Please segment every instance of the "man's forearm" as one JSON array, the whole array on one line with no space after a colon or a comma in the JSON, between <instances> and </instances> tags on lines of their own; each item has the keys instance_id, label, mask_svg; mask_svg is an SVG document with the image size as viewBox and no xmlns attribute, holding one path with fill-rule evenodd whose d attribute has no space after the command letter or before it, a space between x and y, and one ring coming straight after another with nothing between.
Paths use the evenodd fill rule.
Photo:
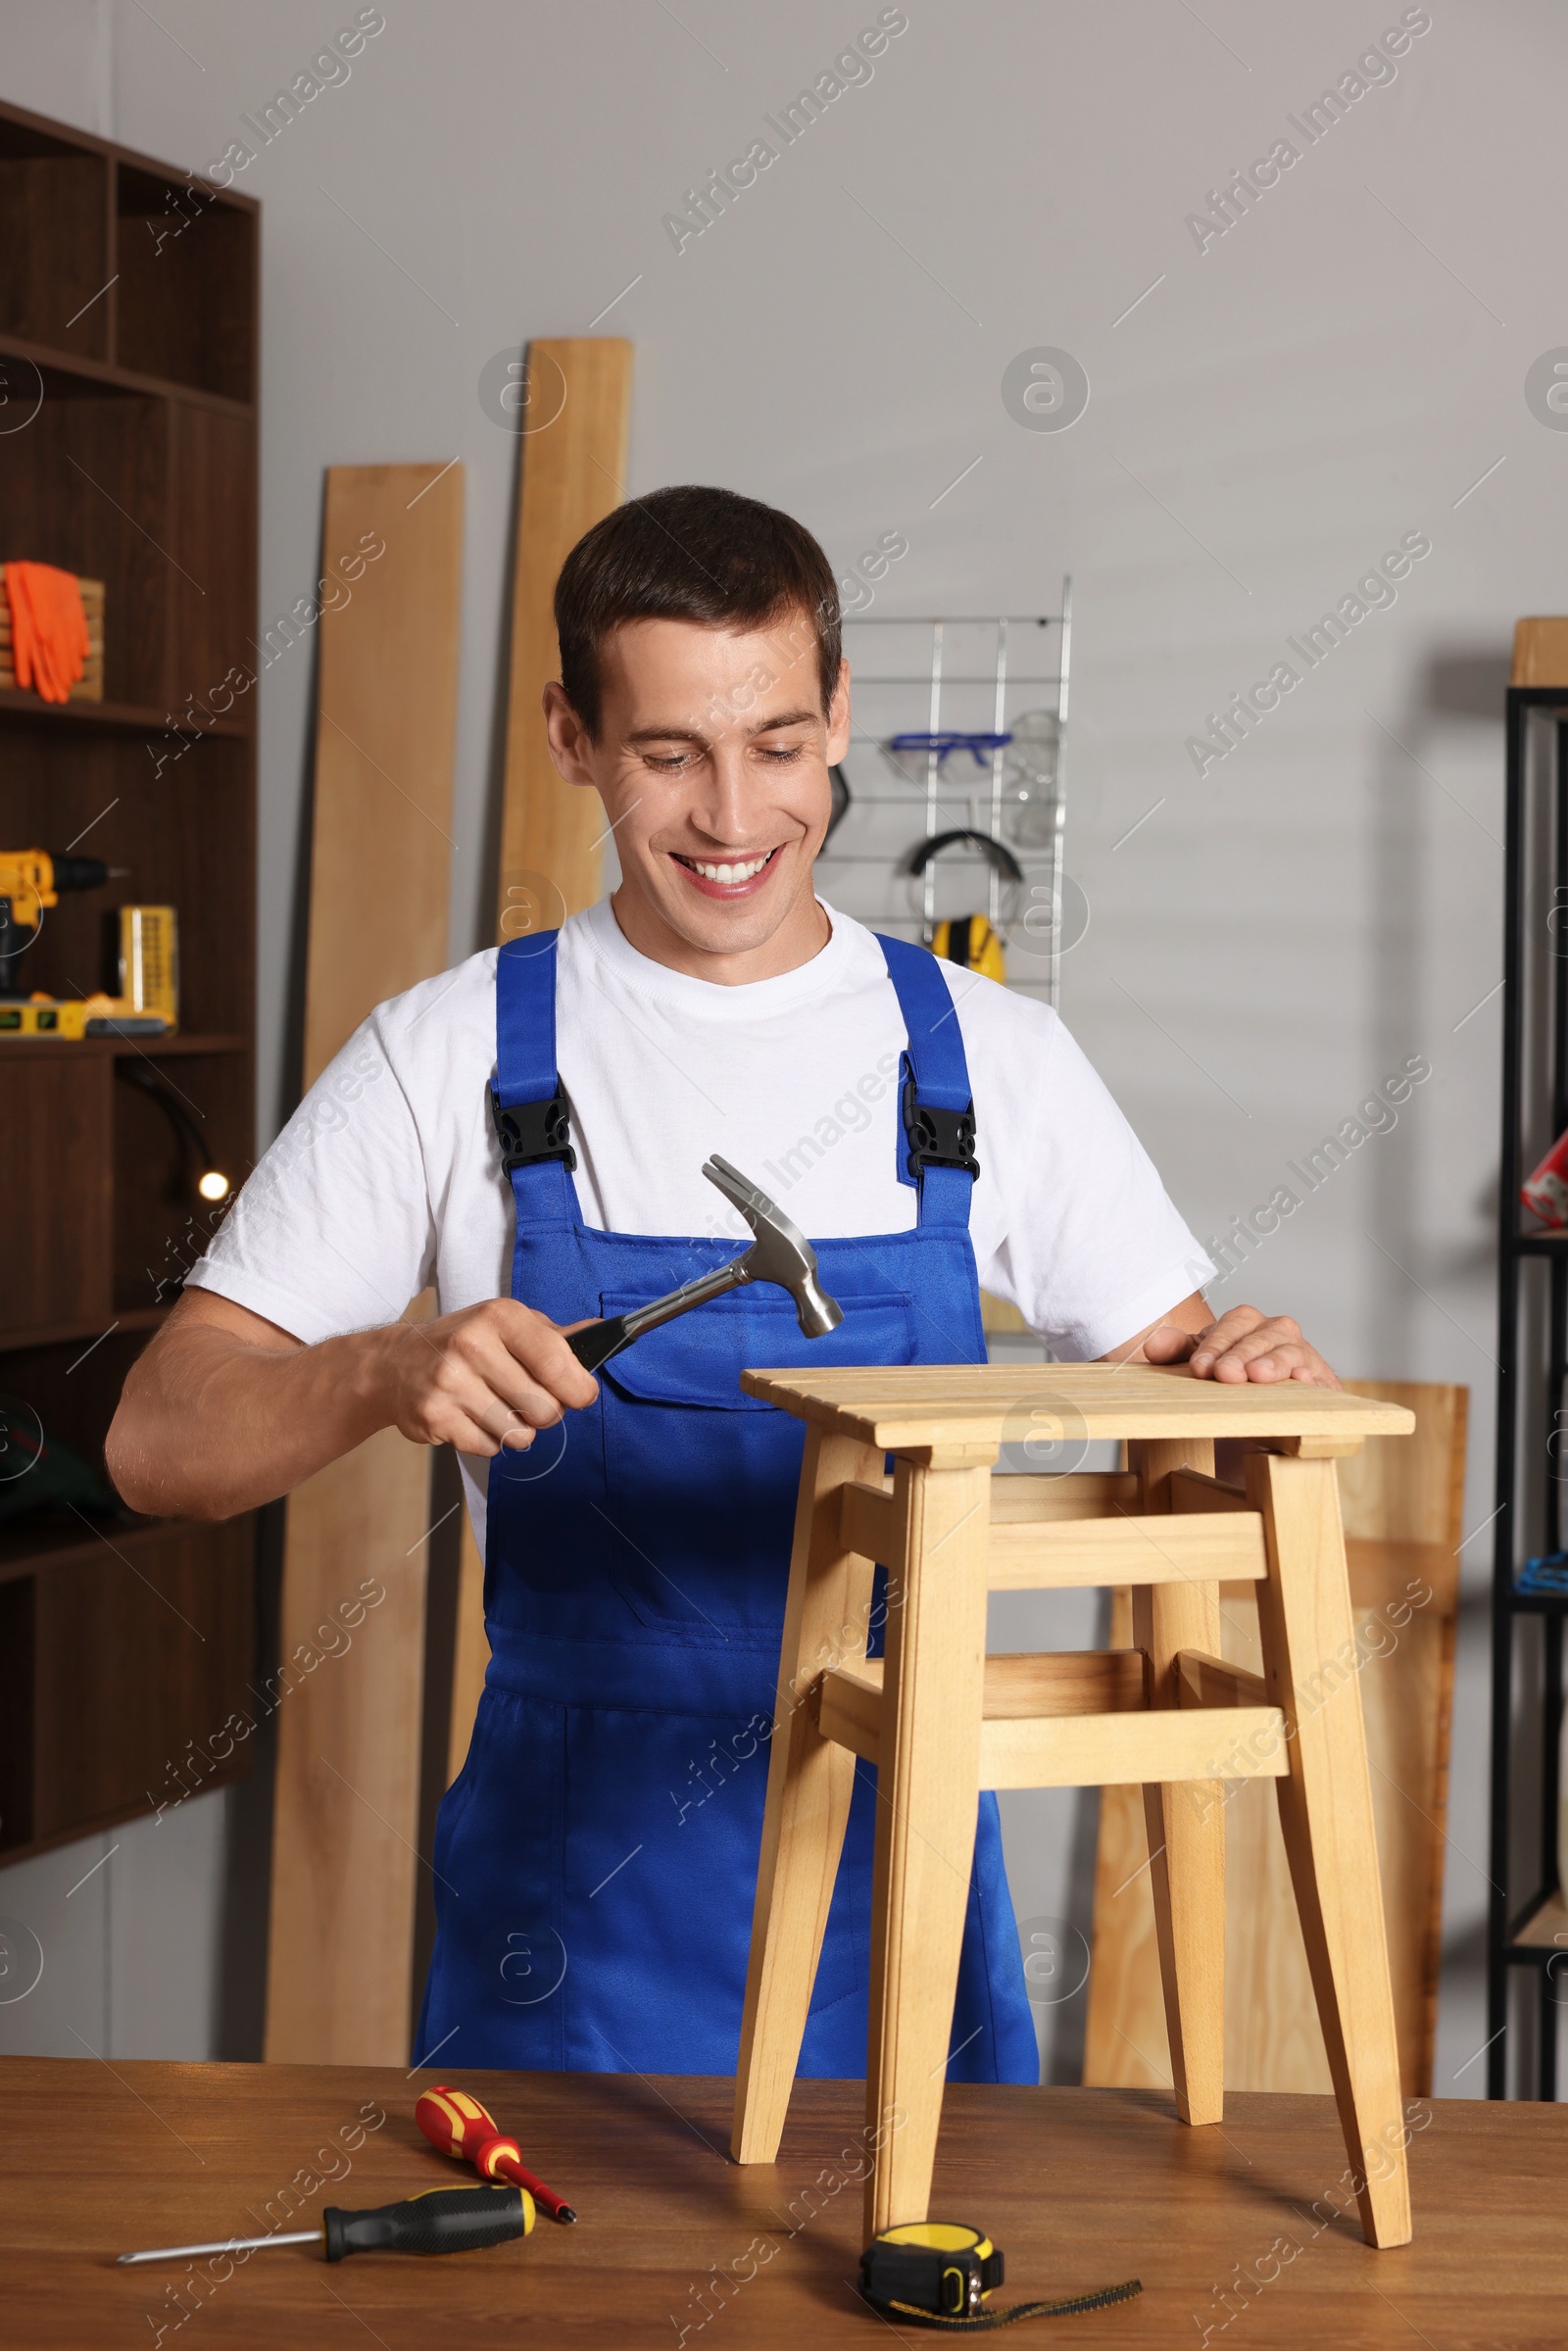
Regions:
<instances>
[{"instance_id":1,"label":"man's forearm","mask_svg":"<svg viewBox=\"0 0 1568 2351\"><path fill-rule=\"evenodd\" d=\"M453 1446L485 1459L506 1446L526 1447L536 1431L596 1400L598 1385L570 1350L567 1332L516 1300L492 1298L424 1323L400 1322L311 1346L223 1297L197 1288L187 1292L131 1371L106 1445L106 1460L116 1486L131 1507L156 1514L219 1520L278 1497L383 1427L396 1427L413 1442Z\"/></svg>"},{"instance_id":2,"label":"man's forearm","mask_svg":"<svg viewBox=\"0 0 1568 2351\"><path fill-rule=\"evenodd\" d=\"M225 1330L197 1323L162 1332L131 1371L106 1445L107 1466L118 1491L132 1508L153 1514L218 1521L276 1498L391 1421L382 1370L390 1334L377 1329L306 1347L263 1347L246 1344Z\"/></svg>"}]
</instances>

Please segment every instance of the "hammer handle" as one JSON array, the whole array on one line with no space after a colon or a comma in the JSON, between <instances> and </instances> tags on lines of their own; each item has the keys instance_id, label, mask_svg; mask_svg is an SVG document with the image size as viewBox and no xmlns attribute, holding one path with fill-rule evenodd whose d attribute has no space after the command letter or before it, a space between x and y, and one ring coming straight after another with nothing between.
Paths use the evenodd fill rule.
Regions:
<instances>
[{"instance_id":1,"label":"hammer handle","mask_svg":"<svg viewBox=\"0 0 1568 2351\"><path fill-rule=\"evenodd\" d=\"M629 1343L634 1334L627 1331L625 1315L617 1316L590 1324L570 1335L566 1344L585 1370L594 1372Z\"/></svg>"},{"instance_id":2,"label":"hammer handle","mask_svg":"<svg viewBox=\"0 0 1568 2351\"><path fill-rule=\"evenodd\" d=\"M694 1280L658 1299L580 1330L568 1339L568 1346L586 1370L594 1371L644 1333L752 1279L748 1266L750 1251L730 1264Z\"/></svg>"}]
</instances>

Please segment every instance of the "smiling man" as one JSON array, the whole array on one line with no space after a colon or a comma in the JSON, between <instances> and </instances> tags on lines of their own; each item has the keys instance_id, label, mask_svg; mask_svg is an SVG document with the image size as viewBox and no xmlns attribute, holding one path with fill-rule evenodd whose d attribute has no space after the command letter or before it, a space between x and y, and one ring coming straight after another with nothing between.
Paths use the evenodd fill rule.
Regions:
<instances>
[{"instance_id":1,"label":"smiling man","mask_svg":"<svg viewBox=\"0 0 1568 2351\"><path fill-rule=\"evenodd\" d=\"M614 896L553 931L483 953L373 1012L259 1165L169 1320L132 1371L110 1438L109 1464L124 1498L143 1510L220 1518L278 1496L383 1426L458 1449L485 1563L490 1668L466 1768L442 1805L435 1857L439 1931L418 2041L468 2065L723 2073L736 2061L801 1431L739 1391L747 1364L983 1361L979 1284L1014 1302L1062 1358L1187 1359L1200 1377L1338 1383L1293 1322L1238 1306L1215 1323L1193 1282L1210 1269L1137 1140L1054 1011L833 912L811 884L851 716L833 576L815 539L785 514L722 490L680 487L619 507L573 549L556 590L563 675L544 695L551 750L564 779L601 797L623 875ZM714 1150L755 1178L793 1151L790 1213L810 1236L845 1321L827 1340L803 1340L788 1298L761 1286L734 1292L646 1337L591 1379L562 1336L724 1263L750 1237L699 1172ZM991 1797L982 1799L955 2030L955 2078L1035 2080L1036 2046ZM861 1774L825 1940L801 2070L863 2073L874 1775ZM434 1283L439 1319L415 1328L397 1320L408 1298Z\"/></svg>"}]
</instances>

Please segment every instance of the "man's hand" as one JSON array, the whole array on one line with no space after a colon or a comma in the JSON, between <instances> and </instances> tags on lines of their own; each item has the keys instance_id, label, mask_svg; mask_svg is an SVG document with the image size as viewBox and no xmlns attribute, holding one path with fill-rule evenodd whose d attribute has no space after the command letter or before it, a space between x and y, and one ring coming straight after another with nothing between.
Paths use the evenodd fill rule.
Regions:
<instances>
[{"instance_id":1,"label":"man's hand","mask_svg":"<svg viewBox=\"0 0 1568 2351\"><path fill-rule=\"evenodd\" d=\"M1194 1293L1156 1322L1101 1360L1169 1364L1188 1361L1194 1376L1229 1383L1297 1381L1338 1390L1342 1384L1335 1372L1301 1334L1298 1324L1289 1316L1269 1317L1256 1307L1241 1303L1215 1321L1202 1295Z\"/></svg>"},{"instance_id":2,"label":"man's hand","mask_svg":"<svg viewBox=\"0 0 1568 2351\"><path fill-rule=\"evenodd\" d=\"M450 1443L463 1452L486 1457L530 1445L537 1431L557 1424L565 1409L589 1406L598 1395L597 1383L568 1349L565 1331L516 1300L496 1298L423 1324L399 1323L382 1331L387 1355L380 1370L388 1419L412 1441L433 1445Z\"/></svg>"},{"instance_id":3,"label":"man's hand","mask_svg":"<svg viewBox=\"0 0 1568 2351\"><path fill-rule=\"evenodd\" d=\"M1241 1303L1212 1321L1204 1300L1196 1297L1142 1336L1143 1358L1154 1365L1187 1361L1195 1376L1228 1383L1296 1381L1333 1389L1342 1387L1338 1376L1301 1333L1298 1324L1289 1316L1270 1317L1254 1306ZM1196 1304L1201 1310L1201 1327L1194 1329L1183 1312Z\"/></svg>"}]
</instances>

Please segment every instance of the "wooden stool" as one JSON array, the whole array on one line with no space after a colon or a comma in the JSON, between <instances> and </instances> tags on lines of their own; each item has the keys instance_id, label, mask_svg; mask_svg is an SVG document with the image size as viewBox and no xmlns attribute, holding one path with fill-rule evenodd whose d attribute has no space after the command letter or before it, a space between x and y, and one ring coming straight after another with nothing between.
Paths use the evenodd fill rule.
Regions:
<instances>
[{"instance_id":1,"label":"wooden stool","mask_svg":"<svg viewBox=\"0 0 1568 2351\"><path fill-rule=\"evenodd\" d=\"M808 1423L782 1651L738 2076L732 2153L742 2163L775 2160L809 2006L859 1756L878 1767L867 2086L866 2235L927 2215L981 1789L1143 1784L1176 2102L1188 2123L1219 2122L1223 2098L1224 1781L1272 1777L1364 2235L1383 2248L1410 2238L1403 2116L1353 1629L1334 1463L1371 1434L1408 1434L1414 1417L1400 1407L1299 1384L1217 1386L1175 1368L1089 1365L747 1372L742 1386ZM986 1593L994 1589L1133 1586L1135 1646L1128 1650L985 1657ZM1127 1440L1130 1470L991 1479L1003 1444L1074 1445L1078 1440ZM1264 1667L1261 1678L1221 1661L1217 1585L1257 1583ZM1213 1479L1214 1439L1258 1440L1242 1490ZM888 1570L885 1661L865 1658L875 1562Z\"/></svg>"}]
</instances>

